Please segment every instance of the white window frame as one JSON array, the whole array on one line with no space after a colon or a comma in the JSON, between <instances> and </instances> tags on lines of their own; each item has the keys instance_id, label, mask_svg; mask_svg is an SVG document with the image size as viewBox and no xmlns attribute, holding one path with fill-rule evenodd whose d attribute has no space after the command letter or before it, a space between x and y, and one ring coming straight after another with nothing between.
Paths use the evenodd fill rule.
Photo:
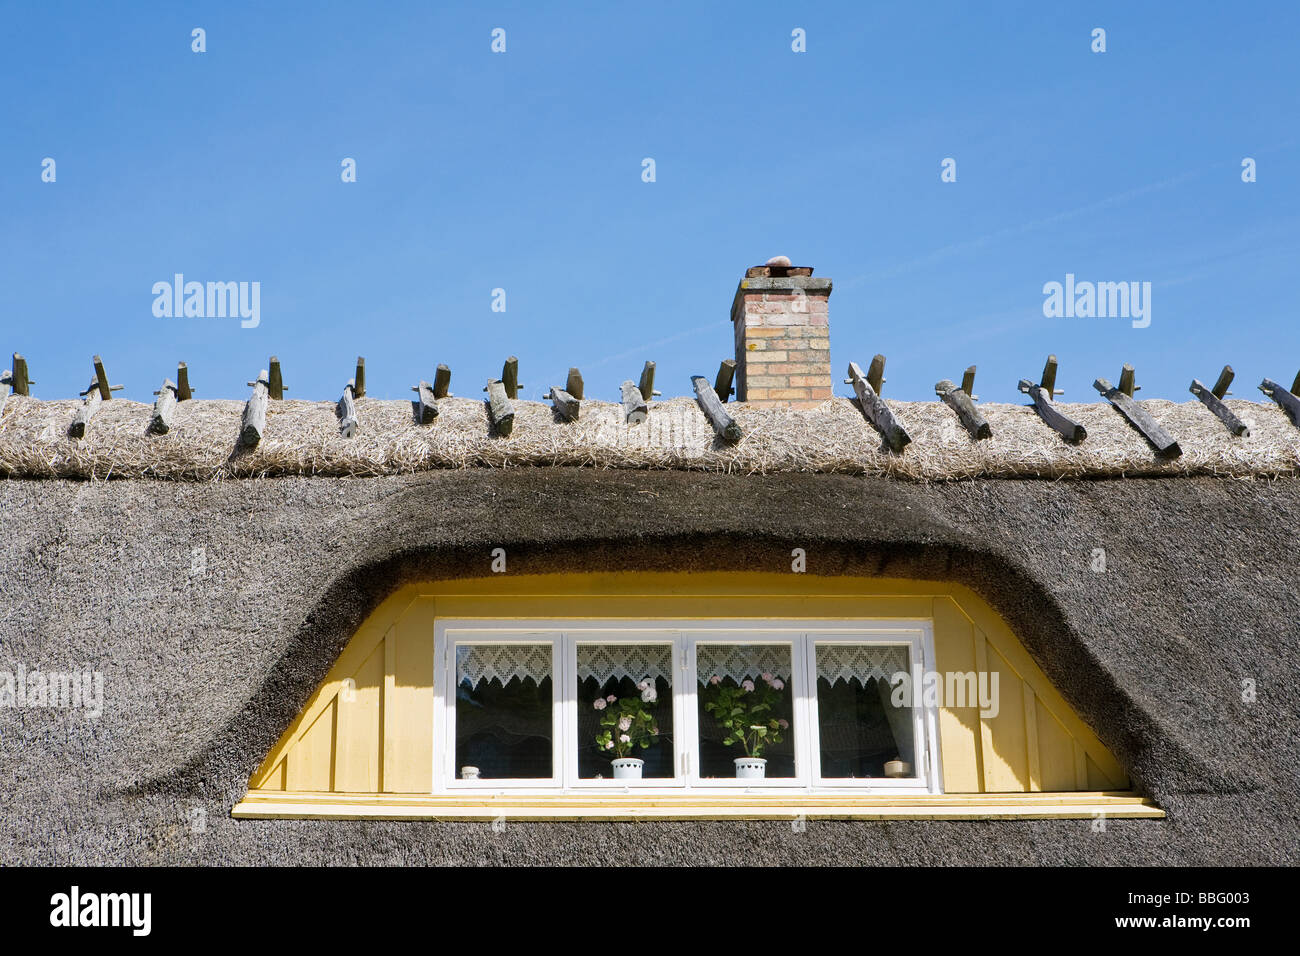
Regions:
<instances>
[{"instance_id":1,"label":"white window frame","mask_svg":"<svg viewBox=\"0 0 1300 956\"><path fill-rule=\"evenodd\" d=\"M917 776L910 778L820 779L820 753L815 736L817 716L815 646L826 641L906 645L914 684L918 688L933 656L933 623L927 619L889 620L782 620L760 619L695 620L529 620L438 619L435 624L433 794L482 790L514 795L531 791L706 793L838 792L908 794L943 793L936 706L928 703L913 709ZM498 779L460 780L455 765L455 644L549 644L552 648L553 718L552 778L546 779ZM672 690L675 777L637 780L579 779L578 770L576 647L580 643L671 644L674 666ZM699 643L790 644L793 735L797 777L756 780L701 778L698 774L698 681L695 650Z\"/></svg>"}]
</instances>

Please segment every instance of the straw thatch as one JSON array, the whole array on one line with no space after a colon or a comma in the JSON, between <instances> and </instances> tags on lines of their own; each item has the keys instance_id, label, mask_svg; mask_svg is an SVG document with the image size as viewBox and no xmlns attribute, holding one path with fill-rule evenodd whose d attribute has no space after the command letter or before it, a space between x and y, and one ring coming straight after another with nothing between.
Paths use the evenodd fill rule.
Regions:
<instances>
[{"instance_id":1,"label":"straw thatch","mask_svg":"<svg viewBox=\"0 0 1300 956\"><path fill-rule=\"evenodd\" d=\"M1066 443L1026 405L982 404L994 437L978 442L971 439L948 407L939 402L890 402L914 440L901 455L890 454L854 401L838 397L810 410L732 404L729 409L745 435L734 447L719 441L693 399L677 398L652 405L648 422L628 427L617 404L586 401L579 422L561 422L546 403L518 401L512 436L502 439L491 434L483 401L448 398L433 425L419 426L409 402L368 399L356 401L360 426L354 438L341 438L333 402L272 401L262 444L248 452L237 447L242 401L196 400L179 403L168 435L147 434L151 406L120 399L103 404L82 440L69 439L67 429L80 403L11 396L0 418L0 476L31 478L163 478L189 480L295 475L370 477L445 468L533 465L702 470L741 473L816 472L943 480L983 477L1096 477L1195 474L1274 476L1300 473L1300 432L1277 406L1236 400L1227 403L1250 428L1250 436L1236 439L1201 404L1150 400L1142 404L1181 444L1183 456L1166 462L1109 403L1059 405L1063 412L1086 426L1089 437L1076 447Z\"/></svg>"},{"instance_id":2,"label":"straw thatch","mask_svg":"<svg viewBox=\"0 0 1300 956\"><path fill-rule=\"evenodd\" d=\"M1232 865L1300 863L1300 698L1293 691L1300 644L1294 528L1300 525L1300 480L1231 482L1207 477L1126 481L1001 480L931 483L814 474L732 475L664 470L510 468L441 471L370 479L286 478L270 482L0 481L0 669L103 671L105 712L95 721L71 709L0 707L0 864L591 864L829 865L992 864ZM788 571L794 545L808 549L808 573L956 581L976 589L1000 613L1051 681L1124 766L1135 786L1168 812L1165 821L1109 820L1099 833L1090 820L809 822L805 833L780 822L515 823L498 833L480 822L236 821L229 814L260 761L318 686L371 609L404 583L485 576L492 548L508 549L510 576L561 572ZM1107 551L1105 574L1089 566L1096 547ZM197 810L207 815L202 833L191 828Z\"/></svg>"}]
</instances>

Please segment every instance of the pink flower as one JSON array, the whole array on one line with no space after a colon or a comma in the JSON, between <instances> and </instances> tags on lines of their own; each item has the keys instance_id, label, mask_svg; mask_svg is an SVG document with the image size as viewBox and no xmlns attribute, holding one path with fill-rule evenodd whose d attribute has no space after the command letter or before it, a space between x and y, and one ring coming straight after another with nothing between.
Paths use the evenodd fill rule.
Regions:
<instances>
[{"instance_id":1,"label":"pink flower","mask_svg":"<svg viewBox=\"0 0 1300 956\"><path fill-rule=\"evenodd\" d=\"M599 710L605 709L607 705L605 700L603 698L599 698L594 701L593 705L594 709Z\"/></svg>"},{"instance_id":2,"label":"pink flower","mask_svg":"<svg viewBox=\"0 0 1300 956\"><path fill-rule=\"evenodd\" d=\"M783 689L785 685L781 679L777 678L770 682L772 688L779 691Z\"/></svg>"},{"instance_id":3,"label":"pink flower","mask_svg":"<svg viewBox=\"0 0 1300 956\"><path fill-rule=\"evenodd\" d=\"M626 716L625 716L619 720L618 725L619 730L626 731L630 729L631 723L631 718Z\"/></svg>"},{"instance_id":4,"label":"pink flower","mask_svg":"<svg viewBox=\"0 0 1300 956\"><path fill-rule=\"evenodd\" d=\"M606 701L611 704L617 701L617 697L614 695L610 695L606 697Z\"/></svg>"},{"instance_id":5,"label":"pink flower","mask_svg":"<svg viewBox=\"0 0 1300 956\"><path fill-rule=\"evenodd\" d=\"M782 730L788 729L790 725L788 721L784 719L779 719L778 722Z\"/></svg>"},{"instance_id":6,"label":"pink flower","mask_svg":"<svg viewBox=\"0 0 1300 956\"><path fill-rule=\"evenodd\" d=\"M762 680L770 684L773 682L773 675L769 673L763 673L761 676Z\"/></svg>"},{"instance_id":7,"label":"pink flower","mask_svg":"<svg viewBox=\"0 0 1300 956\"><path fill-rule=\"evenodd\" d=\"M619 738L620 742L625 743L630 743L630 737L626 734L622 734Z\"/></svg>"},{"instance_id":8,"label":"pink flower","mask_svg":"<svg viewBox=\"0 0 1300 956\"><path fill-rule=\"evenodd\" d=\"M658 727L654 726L651 730L651 735L658 735L660 732Z\"/></svg>"},{"instance_id":9,"label":"pink flower","mask_svg":"<svg viewBox=\"0 0 1300 956\"><path fill-rule=\"evenodd\" d=\"M743 681L741 686L744 691L751 692L756 688L752 680L747 679Z\"/></svg>"},{"instance_id":10,"label":"pink flower","mask_svg":"<svg viewBox=\"0 0 1300 956\"><path fill-rule=\"evenodd\" d=\"M613 749L614 745L613 740L609 740L605 745L605 749Z\"/></svg>"},{"instance_id":11,"label":"pink flower","mask_svg":"<svg viewBox=\"0 0 1300 956\"><path fill-rule=\"evenodd\" d=\"M713 675L710 679L709 683L713 685L718 685L720 682L720 677L717 675Z\"/></svg>"}]
</instances>

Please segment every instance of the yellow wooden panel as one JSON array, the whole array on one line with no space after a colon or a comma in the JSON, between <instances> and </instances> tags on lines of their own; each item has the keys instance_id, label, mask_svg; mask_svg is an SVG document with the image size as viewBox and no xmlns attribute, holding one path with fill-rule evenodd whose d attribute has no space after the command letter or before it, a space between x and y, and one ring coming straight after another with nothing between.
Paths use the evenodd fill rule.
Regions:
<instances>
[{"instance_id":1,"label":"yellow wooden panel","mask_svg":"<svg viewBox=\"0 0 1300 956\"><path fill-rule=\"evenodd\" d=\"M1105 790L1123 789L1118 784L1107 777L1089 755L1086 759L1086 774L1088 789Z\"/></svg>"},{"instance_id":2,"label":"yellow wooden panel","mask_svg":"<svg viewBox=\"0 0 1300 956\"><path fill-rule=\"evenodd\" d=\"M1127 786L1127 777L1118 763L1087 724L1080 719L1048 679L999 615L969 588L956 584L947 586L958 606L998 649L1017 674L1035 690L1038 705L1049 710L1084 749L1085 753L1093 758L1107 776Z\"/></svg>"},{"instance_id":3,"label":"yellow wooden panel","mask_svg":"<svg viewBox=\"0 0 1300 956\"><path fill-rule=\"evenodd\" d=\"M962 708L943 706L938 715L941 761L944 789L948 792L981 792L983 773L980 761L980 726L978 707L970 706ZM933 615L935 660L934 669L940 673L955 672L969 673L976 670L973 626L948 597L940 597L933 600Z\"/></svg>"},{"instance_id":4,"label":"yellow wooden panel","mask_svg":"<svg viewBox=\"0 0 1300 956\"><path fill-rule=\"evenodd\" d=\"M992 690L993 674L997 673L998 703L996 715L980 717L986 732L982 739L986 743L982 753L985 787L986 792L1004 792L1027 791L1029 787L1029 771L1022 683L1014 671L994 646L989 643L986 654L990 686Z\"/></svg>"},{"instance_id":5,"label":"yellow wooden panel","mask_svg":"<svg viewBox=\"0 0 1300 956\"><path fill-rule=\"evenodd\" d=\"M1037 712L1040 772L1042 790L1052 792L1075 790L1075 771L1073 747L1073 740L1058 720L1047 709L1036 707Z\"/></svg>"},{"instance_id":6,"label":"yellow wooden panel","mask_svg":"<svg viewBox=\"0 0 1300 956\"><path fill-rule=\"evenodd\" d=\"M432 791L433 727L434 626L431 603L414 604L409 612L395 624L386 643L390 646L385 684L383 790L387 792L426 793Z\"/></svg>"},{"instance_id":7,"label":"yellow wooden panel","mask_svg":"<svg viewBox=\"0 0 1300 956\"><path fill-rule=\"evenodd\" d=\"M352 676L345 681L336 703L337 724L334 779L332 789L341 792L375 792L379 791L380 733L380 710L384 679L384 643L380 643Z\"/></svg>"},{"instance_id":8,"label":"yellow wooden panel","mask_svg":"<svg viewBox=\"0 0 1300 956\"><path fill-rule=\"evenodd\" d=\"M1021 685L1023 700L1023 717L1026 739L1026 748L1028 767L1029 791L1042 791L1041 779L1040 743L1038 736L1038 726L1036 696L1031 687L1022 681Z\"/></svg>"},{"instance_id":9,"label":"yellow wooden panel","mask_svg":"<svg viewBox=\"0 0 1300 956\"><path fill-rule=\"evenodd\" d=\"M935 624L935 670L942 674L996 671L999 678L999 714L981 720L977 700L960 709L944 700L938 718L945 791L955 793L1124 789L1128 781L1111 754L1062 699L998 615L966 587L942 583L783 574L653 572L508 576L438 582L404 587L385 601L365 622L250 782L254 789L288 792L334 790L351 793L428 794L432 787L433 735L434 617L510 619L821 619L931 619Z\"/></svg>"},{"instance_id":10,"label":"yellow wooden panel","mask_svg":"<svg viewBox=\"0 0 1300 956\"><path fill-rule=\"evenodd\" d=\"M332 790L334 736L335 728L335 708L332 700L288 753L286 789L297 791L328 791Z\"/></svg>"}]
</instances>

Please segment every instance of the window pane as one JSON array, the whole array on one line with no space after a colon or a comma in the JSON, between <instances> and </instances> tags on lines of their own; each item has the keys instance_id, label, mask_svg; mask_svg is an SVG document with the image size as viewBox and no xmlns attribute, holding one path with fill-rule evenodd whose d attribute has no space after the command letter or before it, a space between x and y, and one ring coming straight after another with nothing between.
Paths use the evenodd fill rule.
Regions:
<instances>
[{"instance_id":1,"label":"window pane","mask_svg":"<svg viewBox=\"0 0 1300 956\"><path fill-rule=\"evenodd\" d=\"M673 778L674 772L672 689L672 645L634 644L578 645L577 649L578 701L578 764L580 779L615 778L614 760L642 760L641 767L619 766L621 779L651 778Z\"/></svg>"},{"instance_id":2,"label":"window pane","mask_svg":"<svg viewBox=\"0 0 1300 956\"><path fill-rule=\"evenodd\" d=\"M696 656L698 680L699 774L701 778L722 778L751 777L779 778L795 776L793 732L791 645L697 644ZM738 767L736 758L752 758Z\"/></svg>"},{"instance_id":3,"label":"window pane","mask_svg":"<svg viewBox=\"0 0 1300 956\"><path fill-rule=\"evenodd\" d=\"M552 645L493 644L456 645L455 757L458 776L472 777L474 767L480 779L545 779L553 777L553 712Z\"/></svg>"},{"instance_id":4,"label":"window pane","mask_svg":"<svg viewBox=\"0 0 1300 956\"><path fill-rule=\"evenodd\" d=\"M841 643L825 643L816 645L817 677L816 687L821 778L879 778L887 776L916 777L911 699L902 701L903 706L894 706L890 678L895 673L908 671L908 649L903 646L864 645ZM903 766L892 763L887 774L886 762L901 761Z\"/></svg>"}]
</instances>

